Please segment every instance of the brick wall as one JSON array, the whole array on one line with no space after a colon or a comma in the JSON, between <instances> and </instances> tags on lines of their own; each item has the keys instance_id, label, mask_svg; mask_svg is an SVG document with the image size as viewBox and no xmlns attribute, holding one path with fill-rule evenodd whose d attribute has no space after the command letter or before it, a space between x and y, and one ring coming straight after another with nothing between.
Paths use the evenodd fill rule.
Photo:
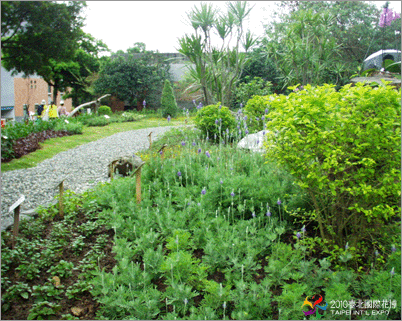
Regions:
<instances>
[{"instance_id":1,"label":"brick wall","mask_svg":"<svg viewBox=\"0 0 402 321\"><path fill-rule=\"evenodd\" d=\"M40 104L43 99L48 103L48 86L47 82L40 78L14 78L14 96L15 106L14 108L16 117L23 117L23 104L27 104L29 107L29 111L35 111L35 103ZM64 100L64 105L69 113L72 109L72 99L71 98ZM56 105L60 106L61 95L59 91L57 98ZM51 93L53 98L53 87L51 87Z\"/></svg>"}]
</instances>

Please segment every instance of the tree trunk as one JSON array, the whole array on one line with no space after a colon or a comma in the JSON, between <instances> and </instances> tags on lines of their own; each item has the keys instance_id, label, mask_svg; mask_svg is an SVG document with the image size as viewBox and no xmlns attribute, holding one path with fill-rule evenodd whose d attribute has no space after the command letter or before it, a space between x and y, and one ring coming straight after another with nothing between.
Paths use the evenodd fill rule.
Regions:
<instances>
[{"instance_id":1,"label":"tree trunk","mask_svg":"<svg viewBox=\"0 0 402 321\"><path fill-rule=\"evenodd\" d=\"M100 100L109 96L111 95L109 94L107 94L103 96L94 101L93 101L86 103L83 104L75 108L67 117L72 117L77 111L86 106L88 106L92 104L96 104L96 105L100 104Z\"/></svg>"}]
</instances>

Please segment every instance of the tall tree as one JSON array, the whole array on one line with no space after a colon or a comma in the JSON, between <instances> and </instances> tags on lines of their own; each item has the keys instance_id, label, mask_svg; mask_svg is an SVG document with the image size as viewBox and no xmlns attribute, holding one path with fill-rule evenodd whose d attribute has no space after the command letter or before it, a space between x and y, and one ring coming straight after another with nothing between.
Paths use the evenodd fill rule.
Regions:
<instances>
[{"instance_id":1,"label":"tall tree","mask_svg":"<svg viewBox=\"0 0 402 321\"><path fill-rule=\"evenodd\" d=\"M131 107L135 107L140 111L143 107L143 99L149 102L151 97L162 88L164 79L169 78L169 66L160 54L147 51L140 53L136 52L131 48L125 53L121 52L113 54L110 58L105 61L99 73L99 77L94 84L94 89L96 93L101 94L109 93L114 95L122 101L127 101ZM161 99L154 99L156 105L156 101Z\"/></svg>"},{"instance_id":2,"label":"tall tree","mask_svg":"<svg viewBox=\"0 0 402 321\"><path fill-rule=\"evenodd\" d=\"M246 53L254 45L255 41L250 32L246 32L244 26L244 22L248 16L251 9L246 2L234 2L227 5L227 14L222 14L212 5L201 3L200 7L195 7L188 15L189 20L194 30L194 34L186 35L179 39L179 52L185 55L196 67L190 67L190 75L194 81L192 86L194 92L201 89L203 93L206 104L220 101L223 105L230 103L232 93L232 89L243 70L246 59ZM217 35L221 45L216 46L212 42L213 35Z\"/></svg>"},{"instance_id":3,"label":"tall tree","mask_svg":"<svg viewBox=\"0 0 402 321\"><path fill-rule=\"evenodd\" d=\"M75 52L72 59L65 69L62 69L62 77L64 89L68 87L72 90L64 98L73 98L73 105L76 106L93 98L94 94L92 85L96 78L96 76L100 69L101 61L99 54L103 52L109 51L108 47L101 41L96 39L89 34L82 32L81 39L78 41L79 47ZM48 82L52 82L51 78Z\"/></svg>"},{"instance_id":4,"label":"tall tree","mask_svg":"<svg viewBox=\"0 0 402 321\"><path fill-rule=\"evenodd\" d=\"M86 5L85 2L75 1L65 3L50 1L1 1L1 37L2 65L9 71L14 69L16 73L21 71L27 75L39 74L37 75L44 76L48 70L46 68L52 60L57 62L71 59L78 45L77 43L83 23L83 19L80 15L82 8Z\"/></svg>"}]
</instances>

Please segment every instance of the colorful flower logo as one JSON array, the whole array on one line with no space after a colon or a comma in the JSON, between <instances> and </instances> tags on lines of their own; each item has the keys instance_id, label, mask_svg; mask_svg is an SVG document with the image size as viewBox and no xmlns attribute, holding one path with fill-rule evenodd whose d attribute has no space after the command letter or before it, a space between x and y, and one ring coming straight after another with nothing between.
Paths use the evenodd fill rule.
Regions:
<instances>
[{"instance_id":1,"label":"colorful flower logo","mask_svg":"<svg viewBox=\"0 0 402 321\"><path fill-rule=\"evenodd\" d=\"M302 306L306 305L310 306L311 310L307 311L303 311L303 312L306 316L311 315L313 315L315 312L317 317L324 315L320 313L319 314L319 310L325 311L328 305L322 306L318 305L319 304L324 300L320 294L319 297L316 301L315 299L314 303L313 303L308 300L309 298L309 296L307 296ZM311 300L313 300L317 297L319 296L315 295L311 297Z\"/></svg>"}]
</instances>

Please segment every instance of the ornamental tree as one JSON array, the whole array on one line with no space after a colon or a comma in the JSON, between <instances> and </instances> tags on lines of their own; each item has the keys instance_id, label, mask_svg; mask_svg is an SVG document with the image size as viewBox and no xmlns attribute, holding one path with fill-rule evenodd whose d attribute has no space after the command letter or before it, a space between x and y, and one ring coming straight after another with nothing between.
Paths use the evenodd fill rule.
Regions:
<instances>
[{"instance_id":1,"label":"ornamental tree","mask_svg":"<svg viewBox=\"0 0 402 321\"><path fill-rule=\"evenodd\" d=\"M165 79L164 87L162 92L161 101L161 107L163 115L163 117L166 117L170 115L171 117L175 117L179 111L174 94L174 92L170 82L168 79Z\"/></svg>"}]
</instances>

